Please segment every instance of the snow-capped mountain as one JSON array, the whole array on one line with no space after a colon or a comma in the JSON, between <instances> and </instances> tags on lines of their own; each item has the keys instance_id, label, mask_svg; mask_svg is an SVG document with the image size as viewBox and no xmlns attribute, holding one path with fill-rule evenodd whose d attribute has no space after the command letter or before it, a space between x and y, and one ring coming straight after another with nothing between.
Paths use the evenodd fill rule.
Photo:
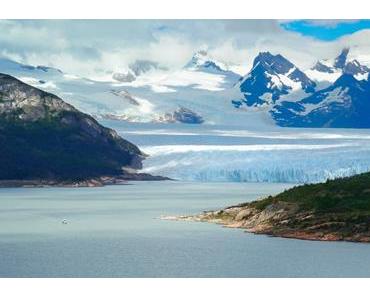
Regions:
<instances>
[{"instance_id":1,"label":"snow-capped mountain","mask_svg":"<svg viewBox=\"0 0 370 297\"><path fill-rule=\"evenodd\" d=\"M234 98L232 101L235 107L240 107L244 104L248 106L271 106L277 102L282 96L290 94L294 92L299 92L310 93L314 91L316 84L308 76L292 63L281 55L280 54L274 55L269 52L262 52L254 59L253 66L250 72L240 80L240 81L235 87L240 89L241 95L242 98Z\"/></svg>"},{"instance_id":2,"label":"snow-capped mountain","mask_svg":"<svg viewBox=\"0 0 370 297\"><path fill-rule=\"evenodd\" d=\"M263 125L272 127L272 125L306 127L370 127L367 114L369 97L368 88L368 67L359 63L357 57L345 48L336 58L319 62L306 73L280 54L274 55L268 52L262 52L254 59L252 69L242 78L237 74L229 70L228 66L218 61L205 51L198 51L183 68L176 70L166 70L154 62L141 60L130 65L133 79L98 81L66 73L53 67L25 65L6 59L0 59L0 70L16 77L22 81L46 91L53 92L81 110L100 119L113 119L131 122L150 122L173 123L218 124L237 125L241 123L250 127L253 118L253 126ZM332 82L326 80L324 85L318 79L317 73L337 78ZM315 72L316 78L311 76Z\"/></svg>"},{"instance_id":3,"label":"snow-capped mountain","mask_svg":"<svg viewBox=\"0 0 370 297\"><path fill-rule=\"evenodd\" d=\"M354 76L357 80L367 79L367 75L370 71L370 68L366 66L361 64L356 57L350 54L350 48L344 48L341 52L336 58L332 59L321 60L316 63L311 69L305 73L314 80L318 82L326 81L329 82L333 82L337 79L343 74L350 74Z\"/></svg>"},{"instance_id":4,"label":"snow-capped mountain","mask_svg":"<svg viewBox=\"0 0 370 297\"><path fill-rule=\"evenodd\" d=\"M297 102L283 102L275 107L272 114L277 123L281 126L306 127L326 127L349 128L370 128L370 82L367 80L357 80L352 74L344 73L330 86L311 95Z\"/></svg>"},{"instance_id":5,"label":"snow-capped mountain","mask_svg":"<svg viewBox=\"0 0 370 297\"><path fill-rule=\"evenodd\" d=\"M370 70L367 66L361 65L354 55L350 56L350 48L344 48L336 58L317 62L314 67L306 72L310 77L316 80L318 84L317 91L309 96L305 96L296 102L282 101L278 102L271 111L272 116L278 125L282 126L301 127L332 127L355 128L370 128L370 84L368 79Z\"/></svg>"},{"instance_id":6,"label":"snow-capped mountain","mask_svg":"<svg viewBox=\"0 0 370 297\"><path fill-rule=\"evenodd\" d=\"M284 182L304 183L369 171L370 165L369 153L370 147L368 130L291 129L278 126L307 127L370 127L369 116L370 89L368 80L358 80L349 74L340 74L341 78L321 89L317 86L315 92L311 92L314 87L313 78L307 78L299 68L282 56L261 53L252 70L241 80L231 81L223 65L210 57L179 69L159 72L151 70L140 75L133 82L120 82L112 80L99 81L60 71L56 69L25 65L8 60L0 60L0 72L9 73L21 80L48 92L55 93L77 108L93 116L107 125L114 128L127 139L139 145L150 157L145 161L144 170L149 173L163 175L182 180L223 181ZM241 98L241 105L247 106L244 95L240 90L241 83L250 82L249 92L256 94L261 84L270 96L276 92L278 99L265 108L236 108L230 102L230 98ZM220 68L213 67L211 61ZM346 61L354 60L347 57ZM253 84L252 75L256 80Z\"/></svg>"},{"instance_id":7,"label":"snow-capped mountain","mask_svg":"<svg viewBox=\"0 0 370 297\"><path fill-rule=\"evenodd\" d=\"M140 76L151 71L159 70L164 71L168 69L160 65L156 62L148 60L136 60L136 61L128 65L129 70L126 72L117 72L113 73L112 78L117 81L122 82L129 82L129 83L134 81Z\"/></svg>"},{"instance_id":8,"label":"snow-capped mountain","mask_svg":"<svg viewBox=\"0 0 370 297\"><path fill-rule=\"evenodd\" d=\"M240 75L230 70L228 66L224 63L213 58L207 51L203 50L199 50L199 51L195 53L189 62L185 65L184 69L192 71L196 71L208 73L213 74L224 75L227 79L236 83L240 79Z\"/></svg>"},{"instance_id":9,"label":"snow-capped mountain","mask_svg":"<svg viewBox=\"0 0 370 297\"><path fill-rule=\"evenodd\" d=\"M227 71L227 67L222 63L218 61L217 61L210 56L206 50L200 50L194 54L191 59L185 66L184 68L192 70L196 70L208 72L208 71L213 72L223 72Z\"/></svg>"},{"instance_id":10,"label":"snow-capped mountain","mask_svg":"<svg viewBox=\"0 0 370 297\"><path fill-rule=\"evenodd\" d=\"M155 70L166 70L166 68L162 66L159 65L159 63L153 61L147 60L136 60L135 62L130 64L129 67L129 68L133 73L136 76L138 76L142 75L147 72Z\"/></svg>"},{"instance_id":11,"label":"snow-capped mountain","mask_svg":"<svg viewBox=\"0 0 370 297\"><path fill-rule=\"evenodd\" d=\"M156 90L166 90L164 86L181 85L188 84L194 87L204 85L203 80L207 80L213 85L212 81L216 80L227 87L236 83L240 79L240 75L230 70L226 64L216 60L204 50L200 50L194 54L188 63L183 68L176 71L171 71L155 62L148 60L137 60L133 63L129 64L127 72L117 72L113 73L112 78L118 82L129 83L133 82L139 79L140 81L135 83L142 85L146 80ZM160 84L162 86L155 87Z\"/></svg>"},{"instance_id":12,"label":"snow-capped mountain","mask_svg":"<svg viewBox=\"0 0 370 297\"><path fill-rule=\"evenodd\" d=\"M77 108L99 119L111 119L130 122L149 123L147 122L200 124L205 123L217 123L221 121L240 121L234 116L224 117L228 112L235 113L234 109L225 99L223 91L231 87L239 77L233 79L224 72L219 74L205 72L198 69L182 69L169 71L148 71L138 76L131 82L120 82L113 80L96 80L82 77L77 75L66 73L54 68L39 66L25 65L6 59L0 59L0 70L16 77L22 81L45 91L55 93ZM239 114L240 119L245 115Z\"/></svg>"}]
</instances>

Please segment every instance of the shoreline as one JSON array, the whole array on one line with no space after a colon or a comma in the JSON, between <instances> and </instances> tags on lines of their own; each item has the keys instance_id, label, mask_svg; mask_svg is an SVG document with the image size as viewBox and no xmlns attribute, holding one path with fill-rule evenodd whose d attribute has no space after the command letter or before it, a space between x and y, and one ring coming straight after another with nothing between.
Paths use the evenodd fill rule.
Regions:
<instances>
[{"instance_id":1,"label":"shoreline","mask_svg":"<svg viewBox=\"0 0 370 297\"><path fill-rule=\"evenodd\" d=\"M102 187L112 185L125 185L132 181L157 181L172 180L166 177L160 176L153 176L149 174L143 173L126 173L121 175L115 176L105 176L90 178L82 180L68 180L46 179L36 179L4 180L0 180L0 188L47 188L52 187L69 188L92 187Z\"/></svg>"},{"instance_id":2,"label":"shoreline","mask_svg":"<svg viewBox=\"0 0 370 297\"><path fill-rule=\"evenodd\" d=\"M242 205L232 206L221 210L211 211L205 211L201 214L195 215L165 216L159 218L163 220L197 222L206 222L220 225L226 228L232 228L241 229L246 232L261 235L291 239L315 241L340 241L360 243L370 243L370 234L368 231L362 232L361 231L349 233L338 230L338 227L345 223L330 220L326 218L326 222L322 222L320 217L311 212L297 213L296 210L285 208L280 205L274 205L264 210L258 210L249 203ZM294 222L298 219L306 223L307 227L293 226L289 223ZM311 224L307 222L311 220L317 221Z\"/></svg>"}]
</instances>

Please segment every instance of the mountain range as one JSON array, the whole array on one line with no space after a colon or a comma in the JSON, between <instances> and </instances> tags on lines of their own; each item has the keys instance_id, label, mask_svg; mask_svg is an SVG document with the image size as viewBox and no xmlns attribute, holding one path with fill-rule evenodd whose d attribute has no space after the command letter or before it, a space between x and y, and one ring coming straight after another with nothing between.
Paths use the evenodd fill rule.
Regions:
<instances>
[{"instance_id":1,"label":"mountain range","mask_svg":"<svg viewBox=\"0 0 370 297\"><path fill-rule=\"evenodd\" d=\"M369 67L360 63L358 57L345 47L336 58L317 61L310 69L303 70L281 54L273 54L269 52L261 52L255 57L251 69L244 76L233 71L234 67L216 59L205 50L198 51L181 69L171 71L155 62L147 60L138 60L130 64L128 73L115 73L103 80L89 79L76 75L65 73L58 69L44 66L29 66L5 59L0 59L0 70L16 77L22 81L45 91L54 93L84 112L98 119L112 119L133 122L155 122L170 123L260 126L274 124L279 126L300 127L323 127L370 128L370 122L368 114L369 98Z\"/></svg>"},{"instance_id":2,"label":"mountain range","mask_svg":"<svg viewBox=\"0 0 370 297\"><path fill-rule=\"evenodd\" d=\"M274 55L268 52L260 53L255 59L251 70L236 86L240 91L240 99L232 99L232 103L237 108L241 108L244 104L248 107L266 108L278 126L302 127L362 128L370 128L370 86L369 77L370 69L355 59L349 59L349 49L345 48L335 59L318 61L306 74L280 54Z\"/></svg>"}]
</instances>

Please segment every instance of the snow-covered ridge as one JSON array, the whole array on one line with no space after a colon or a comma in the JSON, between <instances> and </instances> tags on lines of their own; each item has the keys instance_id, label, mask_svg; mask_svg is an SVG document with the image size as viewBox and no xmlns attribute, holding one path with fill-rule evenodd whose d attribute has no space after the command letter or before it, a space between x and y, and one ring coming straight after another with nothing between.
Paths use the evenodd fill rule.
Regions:
<instances>
[{"instance_id":1,"label":"snow-covered ridge","mask_svg":"<svg viewBox=\"0 0 370 297\"><path fill-rule=\"evenodd\" d=\"M341 52L336 58L330 59L321 60L316 63L312 68L306 71L306 73L309 77L318 82L322 82L325 81L333 83L343 74L350 74L354 76L357 80L362 80L367 79L370 69L365 65L361 64L358 60L358 56L355 55L350 48L344 48Z\"/></svg>"},{"instance_id":2,"label":"snow-covered ridge","mask_svg":"<svg viewBox=\"0 0 370 297\"><path fill-rule=\"evenodd\" d=\"M280 54L274 55L269 52L261 52L254 60L252 70L246 75L245 75L235 87L240 90L239 98L233 98L232 102L236 108L240 108L245 105L249 107L267 107L271 108L277 102L283 98L288 96L289 100L293 100L304 93L308 93L313 92L316 85L313 81L308 78L304 72Z\"/></svg>"},{"instance_id":3,"label":"snow-covered ridge","mask_svg":"<svg viewBox=\"0 0 370 297\"><path fill-rule=\"evenodd\" d=\"M199 51L195 53L191 59L185 66L185 68L192 70L198 70L202 68L203 67L207 68L208 67L212 70L223 72L221 71L228 71L229 67L224 63L215 59L205 50L199 50Z\"/></svg>"},{"instance_id":4,"label":"snow-covered ridge","mask_svg":"<svg viewBox=\"0 0 370 297\"><path fill-rule=\"evenodd\" d=\"M201 70L180 69L174 72L162 71L145 73L131 83L114 82L110 81L101 82L51 70L27 69L14 65L8 70L39 88L43 88L58 95L81 110L97 116L115 119L114 123L127 124L122 129L114 127L125 138L138 145L146 153L150 155L144 162L144 171L183 180L225 181L315 182L338 176L343 176L370 170L370 136L367 130L315 130L279 128L274 125L269 113L271 106L263 105L268 109L257 111L234 107L230 101L240 91L235 88L227 74L212 73ZM287 97L299 92L306 112L296 114L309 118L318 109L327 113L334 104L334 108L342 108L341 101L349 96L353 102L366 102L366 81L358 81L349 74L329 85L333 89L326 89L308 94L302 89L292 92L294 85L302 84L305 80L296 75L298 66L287 63L273 63L266 61L266 68L272 70L280 85L279 91L286 89L288 94L279 94L276 104L283 100L289 103L286 110L291 111L302 102ZM186 125L174 119L179 115L196 115L204 121L195 125ZM265 92L260 96L270 103L274 101L273 92ZM277 84L267 75L261 75L268 88ZM292 82L287 83L280 77L288 77ZM370 110L360 105L360 110ZM327 122L331 123L332 119L328 117Z\"/></svg>"},{"instance_id":5,"label":"snow-covered ridge","mask_svg":"<svg viewBox=\"0 0 370 297\"><path fill-rule=\"evenodd\" d=\"M112 73L108 71L102 80L87 79L74 74L64 73L54 68L29 66L6 60L0 60L0 66L4 72L11 74L36 87L55 93L76 107L100 119L105 118L134 122L157 122L174 123L179 121L174 119L181 109L198 116L197 124L223 124L238 125L242 123L245 128L263 126L273 127L276 120L278 125L295 125L296 121L290 121L291 116L309 117L317 109L324 109L328 106L345 101L350 102L356 92L348 91L345 85L341 90L327 90L327 98L318 102L303 102L302 100L327 88L332 87L343 74L349 74L359 81L369 81L369 68L361 64L359 55L354 51L346 49L336 58L318 62L317 66L305 72L281 55L262 52L255 58L252 69L241 79L239 75L230 70L230 65L213 58L209 52L203 51L196 52L187 65L177 70L166 69L154 61L138 60L130 66L134 81L124 76L117 80L112 79ZM121 92L128 92L132 98L138 98L135 105L126 98L115 95ZM356 103L366 99L366 93L364 98L357 98Z\"/></svg>"}]
</instances>

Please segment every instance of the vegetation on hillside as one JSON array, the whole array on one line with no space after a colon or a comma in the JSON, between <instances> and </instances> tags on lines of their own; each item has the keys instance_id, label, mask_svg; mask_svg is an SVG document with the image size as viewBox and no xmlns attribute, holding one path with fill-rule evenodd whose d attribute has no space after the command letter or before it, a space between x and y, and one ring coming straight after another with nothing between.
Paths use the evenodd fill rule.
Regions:
<instances>
[{"instance_id":1,"label":"vegetation on hillside","mask_svg":"<svg viewBox=\"0 0 370 297\"><path fill-rule=\"evenodd\" d=\"M235 228L242 228L254 233L293 238L316 240L340 240L366 242L370 242L370 172L349 177L340 178L322 183L296 186L277 195L215 211L207 211L197 216L183 216L178 218L184 220L191 220L212 222Z\"/></svg>"},{"instance_id":2,"label":"vegetation on hillside","mask_svg":"<svg viewBox=\"0 0 370 297\"><path fill-rule=\"evenodd\" d=\"M135 145L121 138L116 132L101 125L89 115L82 113L56 96L28 85L8 75L0 74L0 180L25 180L29 179L66 180L82 180L102 176L123 174L122 167L140 168L143 155Z\"/></svg>"},{"instance_id":3,"label":"vegetation on hillside","mask_svg":"<svg viewBox=\"0 0 370 297\"><path fill-rule=\"evenodd\" d=\"M253 205L257 208L262 210L267 206L273 203L280 201L297 204L302 211L313 211L318 213L341 212L339 213L350 212L370 212L370 173L365 173L349 177L339 178L322 183L297 186L283 192L275 196L253 202Z\"/></svg>"}]
</instances>

